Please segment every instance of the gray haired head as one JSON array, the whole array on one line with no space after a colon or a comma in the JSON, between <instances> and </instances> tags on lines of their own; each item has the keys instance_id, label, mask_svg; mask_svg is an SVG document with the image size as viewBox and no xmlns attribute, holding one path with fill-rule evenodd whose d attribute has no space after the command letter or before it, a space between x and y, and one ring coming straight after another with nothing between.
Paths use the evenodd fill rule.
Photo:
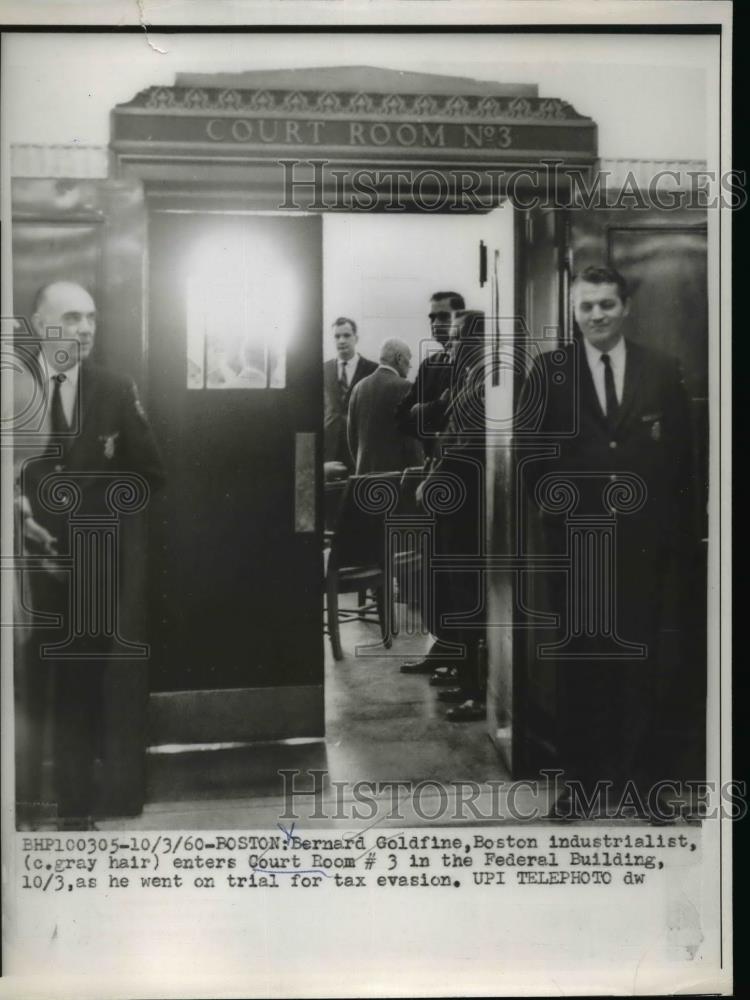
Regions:
<instances>
[{"instance_id":1,"label":"gray haired head","mask_svg":"<svg viewBox=\"0 0 750 1000\"><path fill-rule=\"evenodd\" d=\"M379 359L381 364L389 366L397 370L405 378L411 365L411 350L405 342L397 338L389 338L382 343Z\"/></svg>"}]
</instances>

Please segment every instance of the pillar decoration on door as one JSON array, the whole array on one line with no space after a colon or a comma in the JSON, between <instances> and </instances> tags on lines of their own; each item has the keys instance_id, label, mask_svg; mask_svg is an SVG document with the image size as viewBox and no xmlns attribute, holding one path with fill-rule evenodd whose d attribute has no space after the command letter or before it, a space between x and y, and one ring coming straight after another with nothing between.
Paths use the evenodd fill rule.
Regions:
<instances>
[{"instance_id":1,"label":"pillar decoration on door","mask_svg":"<svg viewBox=\"0 0 750 1000\"><path fill-rule=\"evenodd\" d=\"M47 556L51 566L68 576L68 608L66 637L59 643L42 645L42 657L57 659L146 659L149 655L149 645L130 641L122 636L120 625L120 571L122 556L120 545L121 516L136 514L145 508L149 495L149 486L142 477L133 473L54 473L44 478L40 485L40 502L51 512L68 515L68 556ZM103 491L104 510L84 511L84 493L94 487Z\"/></svg>"},{"instance_id":2,"label":"pillar decoration on door","mask_svg":"<svg viewBox=\"0 0 750 1000\"><path fill-rule=\"evenodd\" d=\"M538 645L540 658L584 660L644 659L648 652L646 645L629 641L618 634L617 607L617 548L618 516L634 515L646 503L647 487L641 477L633 473L606 474L591 472L547 474L535 485L536 502L545 514L565 516L566 606L563 610L564 634L558 642ZM592 508L597 501L600 509ZM581 504L585 492L586 504Z\"/></svg>"}]
</instances>

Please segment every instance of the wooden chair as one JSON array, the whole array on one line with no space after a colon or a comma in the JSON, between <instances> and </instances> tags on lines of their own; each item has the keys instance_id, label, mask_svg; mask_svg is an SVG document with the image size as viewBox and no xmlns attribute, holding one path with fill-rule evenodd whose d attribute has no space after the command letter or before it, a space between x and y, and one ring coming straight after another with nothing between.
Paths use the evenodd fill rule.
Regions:
<instances>
[{"instance_id":1,"label":"wooden chair","mask_svg":"<svg viewBox=\"0 0 750 1000\"><path fill-rule=\"evenodd\" d=\"M387 490L389 482L397 498L400 473L352 477L346 482L334 526L326 534L331 546L327 549L325 570L326 590L326 620L334 657L338 661L343 658L340 636L340 624L357 619L378 623L385 648L390 648L393 617L393 602L392 583L385 571L385 530L384 525L387 508L367 502L368 489L376 489L380 483ZM357 608L340 609L338 596L343 593L357 593L359 597ZM362 597L368 590L374 594L374 606L362 602ZM335 494L331 491L331 507Z\"/></svg>"}]
</instances>

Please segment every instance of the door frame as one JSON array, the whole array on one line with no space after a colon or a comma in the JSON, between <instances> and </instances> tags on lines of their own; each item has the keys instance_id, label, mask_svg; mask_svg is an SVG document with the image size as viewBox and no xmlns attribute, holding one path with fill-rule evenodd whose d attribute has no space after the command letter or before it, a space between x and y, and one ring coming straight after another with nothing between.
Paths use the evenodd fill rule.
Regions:
<instances>
[{"instance_id":1,"label":"door frame","mask_svg":"<svg viewBox=\"0 0 750 1000\"><path fill-rule=\"evenodd\" d=\"M322 683L263 687L246 687L158 692L150 691L148 699L147 747L174 745L195 749L200 745L273 741L293 739L323 740L325 731L324 704L324 688ZM143 353L146 384L149 388L150 299L148 292L151 269L150 222L155 215L184 215L250 217L309 217L321 214L304 210L287 210L249 207L246 198L238 199L235 207L228 202L218 207L208 192L199 188L175 191L159 187L156 193L146 184L147 222L145 268L147 294L144 309ZM316 533L323 508L322 460L316 461L323 444L316 440L315 489ZM321 553L321 595L323 565ZM321 264L322 268L322 229L321 225Z\"/></svg>"}]
</instances>

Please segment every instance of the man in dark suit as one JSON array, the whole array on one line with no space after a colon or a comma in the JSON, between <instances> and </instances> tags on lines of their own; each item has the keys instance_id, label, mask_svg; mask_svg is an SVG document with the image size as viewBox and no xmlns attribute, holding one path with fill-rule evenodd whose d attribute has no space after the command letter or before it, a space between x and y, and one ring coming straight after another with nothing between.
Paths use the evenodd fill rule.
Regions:
<instances>
[{"instance_id":1,"label":"man in dark suit","mask_svg":"<svg viewBox=\"0 0 750 1000\"><path fill-rule=\"evenodd\" d=\"M32 322L40 347L35 383L45 402L37 455L27 455L18 470L17 495L27 552L49 557L39 570L30 573L33 611L61 616L61 628L33 628L24 659L18 716L18 820L33 823L34 804L39 802L47 700L51 689L54 766L54 807L60 828L80 829L90 826L95 802L95 767L100 735L97 728L102 712L103 652L101 627L95 643L80 624L98 615L117 615L119 608L92 607L103 602L103 588L73 600L68 579L55 568L55 556L74 556L68 549L70 518L111 516L118 503L111 491L120 476L127 505L127 475L136 474L135 489L146 497L163 482L163 469L156 443L131 379L103 369L90 360L96 329L96 313L92 296L76 282L58 281L46 286L37 294ZM59 643L69 638L65 658L45 653L42 647ZM126 563L135 553L123 553Z\"/></svg>"},{"instance_id":2,"label":"man in dark suit","mask_svg":"<svg viewBox=\"0 0 750 1000\"><path fill-rule=\"evenodd\" d=\"M355 462L355 475L402 470L421 463L423 459L420 445L416 440L402 435L397 428L395 414L397 405L412 386L407 378L411 362L411 350L403 341L393 338L385 341L381 347L379 365L376 370L358 383L351 392L348 417L348 439L350 452Z\"/></svg>"},{"instance_id":3,"label":"man in dark suit","mask_svg":"<svg viewBox=\"0 0 750 1000\"><path fill-rule=\"evenodd\" d=\"M448 571L447 566L431 575L429 599L423 609L423 618L431 633L447 645L463 647L450 664L435 668L430 684L440 687L438 701L454 705L445 714L450 722L482 721L486 719L485 681L480 650L482 641L486 639L487 619L486 597L480 574L474 569L461 568L461 561L482 555L485 535L486 429L484 386L486 369L484 330L485 318L481 311L466 310L458 312L450 344L452 377L445 426L439 437L437 453L432 459L429 472L418 492L421 504L434 516L433 554L457 564ZM435 510L431 503L431 497L440 499Z\"/></svg>"},{"instance_id":4,"label":"man in dark suit","mask_svg":"<svg viewBox=\"0 0 750 1000\"><path fill-rule=\"evenodd\" d=\"M438 435L445 427L451 392L452 362L448 346L455 323L457 312L466 309L463 296L453 291L439 291L431 295L429 317L431 337L440 345L440 351L430 354L420 363L414 383L399 405L396 412L397 426L403 434L418 439L422 445L429 465L435 453ZM440 656L440 643L434 642L423 659L405 662L400 668L402 673L413 674L430 674L442 664L449 670L444 657Z\"/></svg>"},{"instance_id":5,"label":"man in dark suit","mask_svg":"<svg viewBox=\"0 0 750 1000\"><path fill-rule=\"evenodd\" d=\"M630 780L643 789L652 779L652 742L658 670L658 640L666 567L689 546L690 435L688 402L677 361L622 336L622 324L629 311L629 292L624 278L612 268L588 268L575 278L571 291L574 314L580 335L574 343L543 354L532 367L519 413L521 429L556 447L556 455L528 465L527 486L541 513L547 552L566 556L572 563L566 580L562 573L550 573L555 610L561 613L562 637L549 653L558 661L558 742L565 771L591 787L601 778L621 790Z\"/></svg>"},{"instance_id":6,"label":"man in dark suit","mask_svg":"<svg viewBox=\"0 0 750 1000\"><path fill-rule=\"evenodd\" d=\"M346 317L340 317L332 324L337 356L324 363L324 462L339 462L351 471L354 466L347 439L347 417L351 391L358 382L375 371L377 367L376 363L359 355L356 349L358 339L356 322Z\"/></svg>"},{"instance_id":7,"label":"man in dark suit","mask_svg":"<svg viewBox=\"0 0 750 1000\"><path fill-rule=\"evenodd\" d=\"M451 385L451 362L448 347L457 312L465 309L465 301L459 293L439 291L431 295L429 319L432 338L439 343L441 350L429 355L420 363L415 381L397 409L397 423L402 433L418 438L422 443L428 457L432 454L436 437L444 427Z\"/></svg>"}]
</instances>

